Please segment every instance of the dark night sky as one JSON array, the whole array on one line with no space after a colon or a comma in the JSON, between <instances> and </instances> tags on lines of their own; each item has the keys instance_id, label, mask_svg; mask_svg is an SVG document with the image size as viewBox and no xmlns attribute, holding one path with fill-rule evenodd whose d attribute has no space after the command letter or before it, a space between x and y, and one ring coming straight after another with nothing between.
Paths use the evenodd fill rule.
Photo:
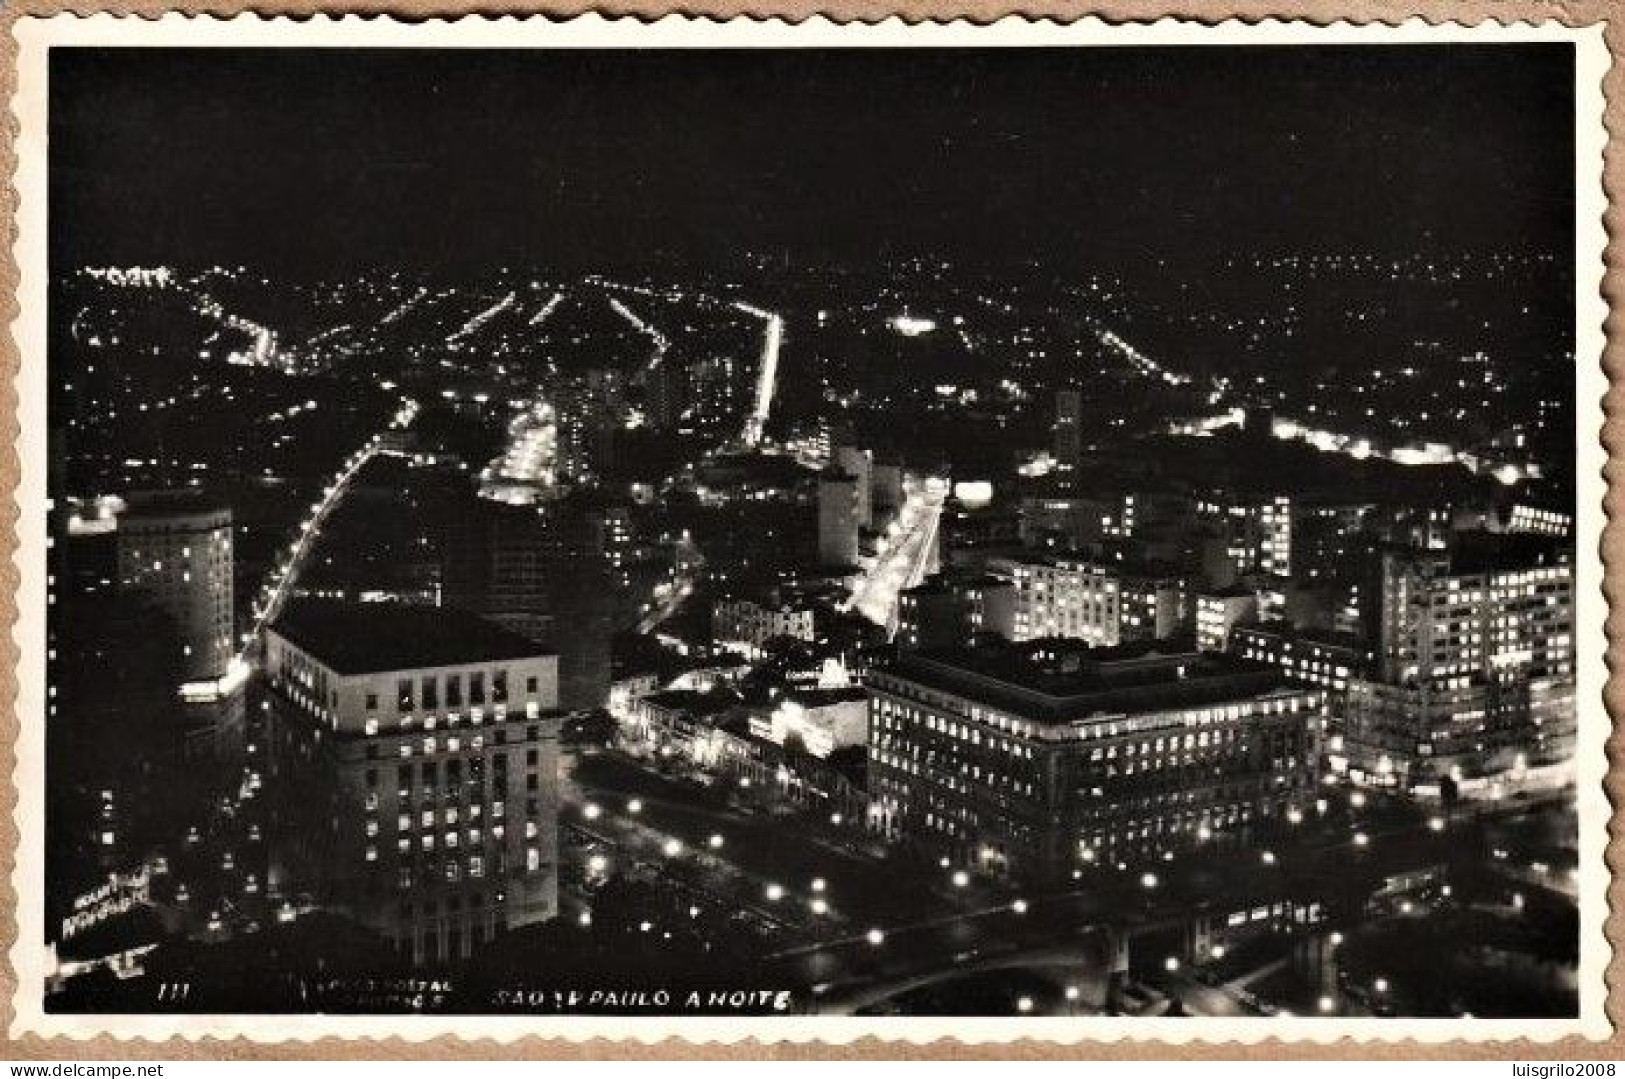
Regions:
<instances>
[{"instance_id":1,"label":"dark night sky","mask_svg":"<svg viewBox=\"0 0 1625 1079\"><path fill-rule=\"evenodd\" d=\"M1029 258L1086 264L1136 255L1207 258L1236 251L1414 251L1423 246L1568 252L1572 240L1572 50L1568 45L946 51L531 52L276 50L55 50L52 59L51 195L54 256L59 266L90 262L214 262L316 272L354 264L626 263L660 251L697 262L781 248L807 260L852 260L930 252L992 262Z\"/></svg>"}]
</instances>

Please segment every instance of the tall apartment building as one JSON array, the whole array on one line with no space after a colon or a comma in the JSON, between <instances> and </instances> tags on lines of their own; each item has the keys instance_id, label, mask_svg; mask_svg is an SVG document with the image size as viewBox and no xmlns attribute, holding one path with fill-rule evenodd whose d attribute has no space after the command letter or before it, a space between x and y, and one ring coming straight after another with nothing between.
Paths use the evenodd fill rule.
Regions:
<instances>
[{"instance_id":1,"label":"tall apartment building","mask_svg":"<svg viewBox=\"0 0 1625 1079\"><path fill-rule=\"evenodd\" d=\"M1059 470L1064 474L1075 470L1082 454L1082 392L1076 389L1058 390L1055 396L1055 417L1052 452Z\"/></svg>"},{"instance_id":2,"label":"tall apartment building","mask_svg":"<svg viewBox=\"0 0 1625 1079\"><path fill-rule=\"evenodd\" d=\"M1185 621L1186 589L1182 578L1159 570L1125 567L1102 561L1064 556L1050 557L989 558L988 570L1011 581L1015 590L1013 639L1018 641L1052 637L1074 638L1099 646L1171 636L1180 631Z\"/></svg>"},{"instance_id":3,"label":"tall apartment building","mask_svg":"<svg viewBox=\"0 0 1625 1079\"><path fill-rule=\"evenodd\" d=\"M1214 530L1214 538L1221 546L1228 564L1228 578L1209 572L1210 579L1217 584L1227 584L1235 577L1255 573L1288 578L1293 574L1292 542L1293 538L1294 506L1291 497L1277 496L1258 500L1220 496L1199 501L1197 506L1198 518Z\"/></svg>"},{"instance_id":4,"label":"tall apartment building","mask_svg":"<svg viewBox=\"0 0 1625 1079\"><path fill-rule=\"evenodd\" d=\"M859 527L863 529L871 528L873 520L873 462L870 453L849 443L837 443L833 449L833 466L854 479L854 509Z\"/></svg>"},{"instance_id":5,"label":"tall apartment building","mask_svg":"<svg viewBox=\"0 0 1625 1079\"><path fill-rule=\"evenodd\" d=\"M1453 550L1389 552L1382 559L1377 671L1373 678L1351 684L1346 737L1349 767L1356 777L1380 784L1430 789L1447 776L1467 790L1571 758L1575 731L1572 565L1566 550L1544 538L1508 536L1493 544L1460 542Z\"/></svg>"},{"instance_id":6,"label":"tall apartment building","mask_svg":"<svg viewBox=\"0 0 1625 1079\"><path fill-rule=\"evenodd\" d=\"M226 676L234 651L232 510L188 491L131 495L117 525L117 575L120 589L139 591L172 619L177 628L182 676L187 683L214 682Z\"/></svg>"},{"instance_id":7,"label":"tall apartment building","mask_svg":"<svg viewBox=\"0 0 1625 1079\"><path fill-rule=\"evenodd\" d=\"M989 633L1014 640L1016 619L1016 585L1008 578L986 573L946 571L934 575L915 587L899 593L897 642L902 647L927 650L969 645L980 634Z\"/></svg>"},{"instance_id":8,"label":"tall apartment building","mask_svg":"<svg viewBox=\"0 0 1625 1079\"><path fill-rule=\"evenodd\" d=\"M294 601L267 631L266 668L270 693L270 888L275 895L308 894L381 933L414 962L431 964L463 957L504 930L551 918L557 911L558 691L556 655L532 641L477 617L430 607Z\"/></svg>"},{"instance_id":9,"label":"tall apartment building","mask_svg":"<svg viewBox=\"0 0 1625 1079\"><path fill-rule=\"evenodd\" d=\"M1087 862L1155 856L1286 812L1314 798L1323 721L1323 693L1287 684L1279 672L1232 657L1134 646L1091 651L1074 642L1049 640L930 653L906 653L868 675L871 824L889 836L983 869L1034 878L1055 878Z\"/></svg>"},{"instance_id":10,"label":"tall apartment building","mask_svg":"<svg viewBox=\"0 0 1625 1079\"><path fill-rule=\"evenodd\" d=\"M903 504L905 496L903 467L902 462L894 458L877 459L873 462L871 476L871 500L874 514L885 522L892 519ZM877 524L876 528L884 526Z\"/></svg>"},{"instance_id":11,"label":"tall apartment building","mask_svg":"<svg viewBox=\"0 0 1625 1079\"><path fill-rule=\"evenodd\" d=\"M612 534L604 511L571 498L537 508L472 499L450 518L442 539L442 605L479 615L521 635L558 650L561 706L574 710L602 707L608 697L609 657L617 574L605 544Z\"/></svg>"},{"instance_id":12,"label":"tall apartment building","mask_svg":"<svg viewBox=\"0 0 1625 1079\"><path fill-rule=\"evenodd\" d=\"M562 375L550 389L556 420L555 460L558 473L576 482L589 482L598 478L611 463L615 432L622 426L625 409L626 378L621 372L609 369L593 368Z\"/></svg>"},{"instance_id":13,"label":"tall apartment building","mask_svg":"<svg viewBox=\"0 0 1625 1079\"><path fill-rule=\"evenodd\" d=\"M820 475L818 491L818 555L821 566L833 569L855 568L858 562L860 521L857 510L858 479L836 467Z\"/></svg>"}]
</instances>

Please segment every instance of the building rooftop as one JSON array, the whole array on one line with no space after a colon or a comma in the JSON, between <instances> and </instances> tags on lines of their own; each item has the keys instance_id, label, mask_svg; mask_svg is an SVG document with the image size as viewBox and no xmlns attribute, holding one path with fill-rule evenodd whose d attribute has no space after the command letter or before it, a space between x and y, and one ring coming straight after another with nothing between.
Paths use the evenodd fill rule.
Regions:
<instances>
[{"instance_id":1,"label":"building rooftop","mask_svg":"<svg viewBox=\"0 0 1625 1079\"><path fill-rule=\"evenodd\" d=\"M229 511L229 507L225 502L197 490L167 490L131 492L125 499L125 507L119 515L121 521L135 521L179 516L208 515Z\"/></svg>"},{"instance_id":2,"label":"building rooftop","mask_svg":"<svg viewBox=\"0 0 1625 1079\"><path fill-rule=\"evenodd\" d=\"M1450 571L1458 575L1514 571L1572 563L1572 541L1565 538L1531 534L1504 534L1479 531L1457 533L1453 540L1450 555Z\"/></svg>"},{"instance_id":3,"label":"building rooftop","mask_svg":"<svg viewBox=\"0 0 1625 1079\"><path fill-rule=\"evenodd\" d=\"M1300 641L1358 651L1371 651L1374 645L1359 634L1316 627L1295 628L1290 622L1282 620L1243 622L1234 627L1234 632L1254 632L1266 634L1283 640Z\"/></svg>"},{"instance_id":4,"label":"building rooftop","mask_svg":"<svg viewBox=\"0 0 1625 1079\"><path fill-rule=\"evenodd\" d=\"M1256 590L1242 585L1238 584L1216 589L1202 589L1197 592L1198 598L1217 598L1222 599L1252 597L1256 596Z\"/></svg>"},{"instance_id":5,"label":"building rooftop","mask_svg":"<svg viewBox=\"0 0 1625 1079\"><path fill-rule=\"evenodd\" d=\"M715 716L739 705L742 699L739 694L730 690L714 690L710 691L688 690L666 690L645 696L644 703L667 710L684 712L696 717Z\"/></svg>"},{"instance_id":6,"label":"building rooftop","mask_svg":"<svg viewBox=\"0 0 1625 1079\"><path fill-rule=\"evenodd\" d=\"M340 674L348 675L541 657L555 655L552 649L479 617L453 609L392 603L351 603L323 600L297 599L290 602L270 628Z\"/></svg>"},{"instance_id":7,"label":"building rooftop","mask_svg":"<svg viewBox=\"0 0 1625 1079\"><path fill-rule=\"evenodd\" d=\"M1195 652L1184 642L1141 642L1109 648L1090 649L1071 639L1048 639L1014 644L992 644L923 653L903 653L887 668L890 673L1046 723L1070 723L1100 715L1131 714L1239 700L1284 688L1286 679L1272 667L1225 654Z\"/></svg>"},{"instance_id":8,"label":"building rooftop","mask_svg":"<svg viewBox=\"0 0 1625 1079\"><path fill-rule=\"evenodd\" d=\"M844 703L850 703L867 700L868 693L860 686L834 688L795 688L786 693L786 699L801 705L806 708L819 708Z\"/></svg>"}]
</instances>

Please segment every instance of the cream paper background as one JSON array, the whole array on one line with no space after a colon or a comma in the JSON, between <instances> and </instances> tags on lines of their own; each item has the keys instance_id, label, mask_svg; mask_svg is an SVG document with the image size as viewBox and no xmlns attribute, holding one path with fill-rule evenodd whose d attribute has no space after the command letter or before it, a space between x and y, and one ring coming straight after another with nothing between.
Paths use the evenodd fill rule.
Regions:
<instances>
[{"instance_id":1,"label":"cream paper background","mask_svg":"<svg viewBox=\"0 0 1625 1079\"><path fill-rule=\"evenodd\" d=\"M1231 21L1212 26L1172 20L1116 26L1091 18L1068 24L1009 17L981 27L968 22L839 24L818 16L801 23L666 16L652 23L587 15L567 21L475 17L412 24L388 18L324 17L301 21L244 15L226 20L169 14L157 19L15 15L11 25L17 49L12 107L16 204L16 392L15 719L16 862L11 879L11 1040L28 1036L26 1056L131 1056L130 1042L43 1046L36 1038L182 1039L193 1043L183 1055L280 1056L202 1039L288 1040L397 1038L461 1055L467 1039L540 1039L579 1050L566 1055L656 1055L643 1047L664 1039L735 1046L746 1057L814 1041L869 1056L948 1038L928 1050L1035 1040L1053 1047L1122 1042L1245 1044L1272 1056L1279 1047L1346 1040L1435 1044L1501 1043L1503 1059L1513 1038L1554 1045L1539 1055L1618 1054L1590 1039L1610 1039L1604 979L1612 955L1604 931L1611 877L1604 860L1612 808L1604 791L1610 723L1604 704L1607 605L1603 593L1604 466L1604 300L1604 78L1611 62L1603 28L1541 23L1431 26L1416 18L1397 26ZM1542 1020L1323 1018L988 1018L461 1016L46 1016L40 1007L44 965L42 897L46 417L45 317L47 53L52 45L466 48L721 48L1376 44L1567 41L1576 47L1576 368L1578 473L1576 609L1580 838L1581 1014L1578 1019ZM395 1043L385 1055L428 1049ZM364 1044L351 1047L352 1055L376 1055Z\"/></svg>"}]
</instances>

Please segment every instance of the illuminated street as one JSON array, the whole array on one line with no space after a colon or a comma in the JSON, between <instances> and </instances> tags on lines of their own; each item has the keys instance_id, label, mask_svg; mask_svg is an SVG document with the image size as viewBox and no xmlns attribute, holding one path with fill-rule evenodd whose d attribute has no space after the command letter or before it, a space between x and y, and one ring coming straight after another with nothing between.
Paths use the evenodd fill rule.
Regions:
<instances>
[{"instance_id":1,"label":"illuminated street","mask_svg":"<svg viewBox=\"0 0 1625 1079\"><path fill-rule=\"evenodd\" d=\"M895 521L881 538L879 552L871 564L865 566L852 592L851 607L892 634L896 633L899 593L918 584L935 569L938 561L939 524L947 490L942 480L909 476L904 479L905 500Z\"/></svg>"}]
</instances>

